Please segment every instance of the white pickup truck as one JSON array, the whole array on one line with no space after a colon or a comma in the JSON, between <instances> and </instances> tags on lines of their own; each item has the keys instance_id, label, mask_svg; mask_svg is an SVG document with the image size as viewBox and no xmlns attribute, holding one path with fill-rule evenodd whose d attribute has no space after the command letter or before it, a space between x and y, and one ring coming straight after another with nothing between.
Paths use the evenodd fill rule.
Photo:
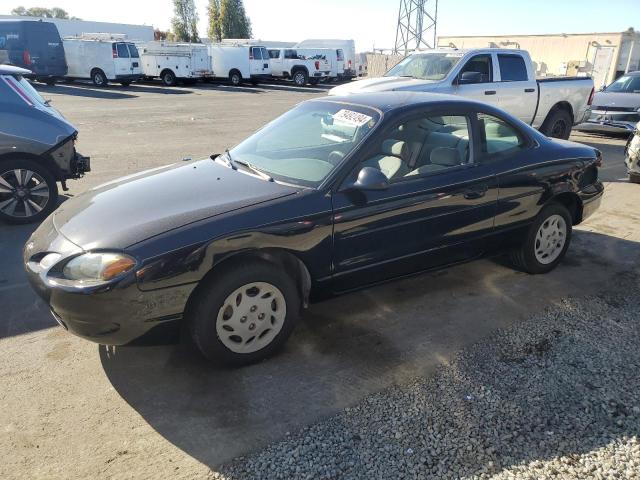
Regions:
<instances>
[{"instance_id":1,"label":"white pickup truck","mask_svg":"<svg viewBox=\"0 0 640 480\"><path fill-rule=\"evenodd\" d=\"M309 57L300 53L295 48L268 48L272 72L272 76L277 78L292 79L297 86L304 86L308 83L315 85L322 79L329 77L331 73L331 65L324 55L316 55Z\"/></svg>"},{"instance_id":2,"label":"white pickup truck","mask_svg":"<svg viewBox=\"0 0 640 480\"><path fill-rule=\"evenodd\" d=\"M400 91L419 91L460 95L495 105L536 128L548 136L565 139L569 137L573 126L583 121L594 94L594 83L590 77L553 77L536 80L534 67L528 52L521 50L488 48L463 50L453 49L440 49L416 52L406 57L383 77L360 80L333 88L329 95L346 95L354 93L376 92L389 90Z\"/></svg>"}]
</instances>

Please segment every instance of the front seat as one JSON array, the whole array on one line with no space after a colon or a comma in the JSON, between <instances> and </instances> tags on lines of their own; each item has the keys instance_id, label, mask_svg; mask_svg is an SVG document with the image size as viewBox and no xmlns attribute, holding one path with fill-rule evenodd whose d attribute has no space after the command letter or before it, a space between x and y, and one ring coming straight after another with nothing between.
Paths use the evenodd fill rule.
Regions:
<instances>
[{"instance_id":1,"label":"front seat","mask_svg":"<svg viewBox=\"0 0 640 480\"><path fill-rule=\"evenodd\" d=\"M371 167L376 168L383 172L389 180L398 177L406 175L410 170L408 166L408 162L410 155L410 150L406 142L393 139L387 139L382 144L382 154L374 157L364 162L362 167Z\"/></svg>"}]
</instances>

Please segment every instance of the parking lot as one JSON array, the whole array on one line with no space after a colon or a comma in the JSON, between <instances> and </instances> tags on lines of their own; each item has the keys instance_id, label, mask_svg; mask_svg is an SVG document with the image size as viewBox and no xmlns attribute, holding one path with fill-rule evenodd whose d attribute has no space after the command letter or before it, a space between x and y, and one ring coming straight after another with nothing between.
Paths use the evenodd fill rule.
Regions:
<instances>
[{"instance_id":1,"label":"parking lot","mask_svg":"<svg viewBox=\"0 0 640 480\"><path fill-rule=\"evenodd\" d=\"M143 345L107 348L76 338L59 328L45 307L27 285L19 251L35 226L0 226L0 249L5 266L0 271L0 424L1 478L168 478L203 478L240 455L250 454L358 404L375 393L433 375L460 351L490 337L497 329L510 328L561 304L568 297L588 298L615 290L622 279L635 274L640 256L639 186L627 183L623 159L625 139L575 133L571 139L600 148L605 158L600 177L608 183L601 210L577 229L565 261L549 275L533 276L514 271L502 258L487 259L369 289L310 306L282 353L263 363L237 370L211 366L170 337L155 338ZM297 88L282 83L239 88L217 83L171 88L150 83L100 89L77 83L38 88L80 131L78 150L92 159L92 172L81 180L69 182L69 197L112 179L190 157L199 159L224 150L299 102L326 94L326 88Z\"/></svg>"}]
</instances>

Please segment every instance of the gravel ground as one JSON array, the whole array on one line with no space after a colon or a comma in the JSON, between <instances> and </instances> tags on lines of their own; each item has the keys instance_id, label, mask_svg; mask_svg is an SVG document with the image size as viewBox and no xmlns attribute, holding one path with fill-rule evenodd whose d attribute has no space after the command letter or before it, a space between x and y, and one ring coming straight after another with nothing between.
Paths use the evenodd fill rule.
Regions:
<instances>
[{"instance_id":1,"label":"gravel ground","mask_svg":"<svg viewBox=\"0 0 640 480\"><path fill-rule=\"evenodd\" d=\"M630 273L620 278L614 292L588 298L569 298L514 328L499 331L489 339L463 351L433 377L376 394L337 416L287 436L286 440L221 468L212 477L217 479L272 478L382 478L531 478L640 478L640 315L636 298L640 276Z\"/></svg>"}]
</instances>

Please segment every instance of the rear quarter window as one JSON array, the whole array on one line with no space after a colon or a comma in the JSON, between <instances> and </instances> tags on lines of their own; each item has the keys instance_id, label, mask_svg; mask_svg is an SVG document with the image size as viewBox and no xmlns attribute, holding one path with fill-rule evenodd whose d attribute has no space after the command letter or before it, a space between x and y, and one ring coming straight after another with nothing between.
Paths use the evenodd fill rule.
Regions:
<instances>
[{"instance_id":1,"label":"rear quarter window","mask_svg":"<svg viewBox=\"0 0 640 480\"><path fill-rule=\"evenodd\" d=\"M123 43L117 43L116 45L118 57L121 58L129 58L129 52L127 48L127 45Z\"/></svg>"}]
</instances>

